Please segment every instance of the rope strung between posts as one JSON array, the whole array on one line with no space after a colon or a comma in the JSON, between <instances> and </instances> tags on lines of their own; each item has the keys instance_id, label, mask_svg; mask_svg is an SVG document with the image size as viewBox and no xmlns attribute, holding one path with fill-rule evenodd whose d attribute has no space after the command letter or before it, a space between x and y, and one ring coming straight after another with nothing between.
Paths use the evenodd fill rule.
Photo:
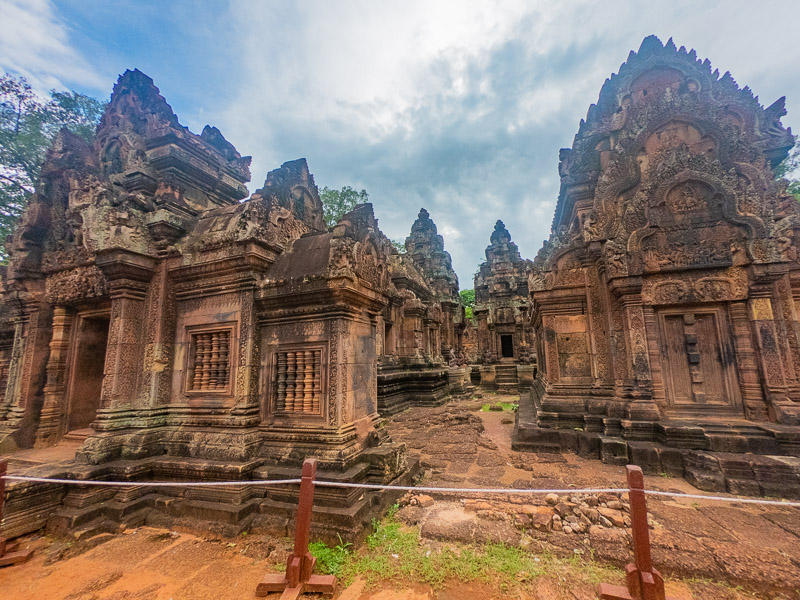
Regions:
<instances>
[{"instance_id":1,"label":"rope strung between posts","mask_svg":"<svg viewBox=\"0 0 800 600\"><path fill-rule=\"evenodd\" d=\"M800 507L800 502L793 502L786 500L768 500L756 498L727 497L721 496L705 495L659 491L646 489L644 492L649 495L678 497L683 498L742 503L785 506L794 507Z\"/></svg>"},{"instance_id":2,"label":"rope strung between posts","mask_svg":"<svg viewBox=\"0 0 800 600\"><path fill-rule=\"evenodd\" d=\"M623 488L549 489L527 489L505 488L451 488L416 486L387 486L383 485L325 481L316 480L314 484L318 486L369 489L390 489L404 491L443 493L473 493L496 494L547 494L551 493L562 494L587 493L627 493L629 488Z\"/></svg>"},{"instance_id":3,"label":"rope strung between posts","mask_svg":"<svg viewBox=\"0 0 800 600\"><path fill-rule=\"evenodd\" d=\"M400 486L343 482L315 480L315 486L383 490L440 493L471 494L527 494L531 495L546 494L615 493L627 493L629 488L592 488L542 489L488 488L457 488L414 486ZM300 483L302 479L227 481L199 482L140 482L130 481L126 482L43 478L36 477L5 475L2 479L10 480L71 485L106 486L175 487L205 487L271 485L283 485ZM764 499L692 494L677 492L660 491L645 489L644 493L649 495L737 503L743 503L792 507L800 507L800 503L786 500L768 500Z\"/></svg>"}]
</instances>

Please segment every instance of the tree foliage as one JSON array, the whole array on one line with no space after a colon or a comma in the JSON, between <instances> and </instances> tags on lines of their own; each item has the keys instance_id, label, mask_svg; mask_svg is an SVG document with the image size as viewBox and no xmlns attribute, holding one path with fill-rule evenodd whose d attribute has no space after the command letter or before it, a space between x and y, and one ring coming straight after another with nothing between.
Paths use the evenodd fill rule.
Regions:
<instances>
[{"instance_id":1,"label":"tree foliage","mask_svg":"<svg viewBox=\"0 0 800 600\"><path fill-rule=\"evenodd\" d=\"M800 201L800 136L798 136L798 140L794 147L790 150L788 157L775 169L775 174L777 178L784 178L789 181L788 190L791 193Z\"/></svg>"},{"instance_id":2,"label":"tree foliage","mask_svg":"<svg viewBox=\"0 0 800 600\"><path fill-rule=\"evenodd\" d=\"M475 289L466 289L459 292L462 304L465 308L465 315L467 319L472 320L473 318L473 308L475 304Z\"/></svg>"},{"instance_id":3,"label":"tree foliage","mask_svg":"<svg viewBox=\"0 0 800 600\"><path fill-rule=\"evenodd\" d=\"M357 191L349 186L345 186L340 190L332 189L325 186L320 191L320 197L322 202L325 222L328 227L332 227L347 213L353 209L356 205L368 202L369 198L368 193L364 189Z\"/></svg>"},{"instance_id":4,"label":"tree foliage","mask_svg":"<svg viewBox=\"0 0 800 600\"><path fill-rule=\"evenodd\" d=\"M6 73L0 77L0 247L13 228L34 190L47 150L58 131L65 128L90 142L105 107L105 103L91 97L73 92L60 92L52 90L48 99L38 95L25 80Z\"/></svg>"},{"instance_id":5,"label":"tree foliage","mask_svg":"<svg viewBox=\"0 0 800 600\"><path fill-rule=\"evenodd\" d=\"M399 254L405 254L406 252L405 241L401 238L397 238L391 240L392 245Z\"/></svg>"}]
</instances>

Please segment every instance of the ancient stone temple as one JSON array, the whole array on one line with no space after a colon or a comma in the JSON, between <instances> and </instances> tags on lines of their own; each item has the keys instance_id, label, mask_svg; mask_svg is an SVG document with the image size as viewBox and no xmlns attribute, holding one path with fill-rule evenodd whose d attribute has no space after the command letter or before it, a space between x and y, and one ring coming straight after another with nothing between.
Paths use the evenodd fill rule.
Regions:
<instances>
[{"instance_id":1,"label":"ancient stone temple","mask_svg":"<svg viewBox=\"0 0 800 600\"><path fill-rule=\"evenodd\" d=\"M379 412L383 415L395 413L411 405L434 405L443 402L451 388L454 393L464 392L469 382L462 349L462 335L464 324L464 311L459 298L458 279L452 267L451 257L444 249L444 241L424 207L412 227L411 234L405 241L406 253L390 256L389 270L392 286L389 303L385 308L378 324L379 336L378 391Z\"/></svg>"},{"instance_id":2,"label":"ancient stone temple","mask_svg":"<svg viewBox=\"0 0 800 600\"><path fill-rule=\"evenodd\" d=\"M502 221L498 220L490 237L490 245L485 249L486 261L481 263L474 279L475 301L473 312L477 325L477 361L480 365L481 387L498 390L514 393L521 382L526 388L532 379L535 356L533 346L533 331L529 324L528 313L529 300L527 274L531 262L521 258L518 248Z\"/></svg>"},{"instance_id":3,"label":"ancient stone temple","mask_svg":"<svg viewBox=\"0 0 800 600\"><path fill-rule=\"evenodd\" d=\"M0 305L0 373L5 383L0 408L0 449L4 454L19 448L54 444L66 436L84 440L74 462L34 468L39 475L131 481L126 488L64 488L48 484L11 484L7 507L6 536L48 526L56 530L89 523L210 521L228 533L259 526L283 530L296 504L297 487L141 488L137 480L244 480L295 477L305 456L318 458L321 478L382 483L409 481L417 468L379 426L378 357L397 356L419 368L412 378L405 367L395 374L401 386L441 402L449 389L444 355L458 355L459 308L453 304L453 275L439 237L426 246L422 225L412 235L408 255L400 256L379 229L370 204L360 205L327 231L317 188L304 158L269 172L262 187L246 200L250 158L241 156L216 128L206 127L200 136L183 127L150 78L135 70L120 77L92 145L63 131L49 152L36 193L12 238ZM362 490L327 488L317 493L315 528L332 539L334 532L353 538L392 497Z\"/></svg>"},{"instance_id":4,"label":"ancient stone temple","mask_svg":"<svg viewBox=\"0 0 800 600\"><path fill-rule=\"evenodd\" d=\"M764 108L748 88L740 88L728 72L721 76L692 52L649 36L602 88L599 99L581 123L572 148L560 151L561 188L550 237L536 258L529 282L540 369L529 398L520 407L514 441L516 448L544 450L569 449L616 464L637 463L651 471L683 475L704 489L800 496L800 304L800 270L797 238L800 208L773 172L795 140L779 119L785 114L783 98Z\"/></svg>"}]
</instances>

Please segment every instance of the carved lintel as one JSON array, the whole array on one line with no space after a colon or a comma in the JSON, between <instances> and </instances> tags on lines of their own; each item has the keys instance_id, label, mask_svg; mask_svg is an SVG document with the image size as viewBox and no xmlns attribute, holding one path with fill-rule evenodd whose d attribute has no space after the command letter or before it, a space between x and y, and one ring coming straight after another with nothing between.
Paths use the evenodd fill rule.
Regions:
<instances>
[{"instance_id":1,"label":"carved lintel","mask_svg":"<svg viewBox=\"0 0 800 600\"><path fill-rule=\"evenodd\" d=\"M640 302L639 294L641 294L643 282L642 278L637 276L623 277L613 279L609 281L609 289L611 293L618 297L623 304L630 302Z\"/></svg>"},{"instance_id":2,"label":"carved lintel","mask_svg":"<svg viewBox=\"0 0 800 600\"><path fill-rule=\"evenodd\" d=\"M148 256L120 249L110 249L97 252L96 264L103 272L109 281L126 280L146 283L150 281L156 269L156 260Z\"/></svg>"},{"instance_id":3,"label":"carved lintel","mask_svg":"<svg viewBox=\"0 0 800 600\"><path fill-rule=\"evenodd\" d=\"M763 285L768 285L778 280L789 272L789 265L786 263L772 263L768 264L756 264L752 265L750 270L752 283L754 286Z\"/></svg>"}]
</instances>

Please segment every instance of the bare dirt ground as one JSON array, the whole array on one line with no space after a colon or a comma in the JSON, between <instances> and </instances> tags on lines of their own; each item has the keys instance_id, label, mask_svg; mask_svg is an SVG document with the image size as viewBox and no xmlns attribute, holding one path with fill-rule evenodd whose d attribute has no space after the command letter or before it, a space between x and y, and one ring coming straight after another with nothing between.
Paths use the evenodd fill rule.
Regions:
<instances>
[{"instance_id":1,"label":"bare dirt ground","mask_svg":"<svg viewBox=\"0 0 800 600\"><path fill-rule=\"evenodd\" d=\"M254 597L255 587L265 572L278 572L290 548L288 540L275 541L256 535L234 541L205 539L194 535L147 527L141 527L99 541L68 543L40 538L27 540L26 545L35 549L34 558L26 564L0 569L0 599L15 600L237 600ZM468 599L497 600L509 598L545 600L589 600L596 597L594 585L584 582L574 583L557 574L539 577L531 588L525 591L503 589L489 583L451 580L434 590L430 586L382 582L370 587L360 578L336 592L335 600L464 600ZM667 592L680 600L696 598L719 600L755 598L749 594L703 581L689 582L672 580L667 583ZM278 593L268 597L277 600Z\"/></svg>"},{"instance_id":2,"label":"bare dirt ground","mask_svg":"<svg viewBox=\"0 0 800 600\"><path fill-rule=\"evenodd\" d=\"M265 572L279 572L291 547L290 541L252 534L232 541L146 527L76 542L34 536L21 540L23 545L37 550L29 563L0 569L0 598L12 600L229 600L253 597L256 584ZM649 498L647 504L656 521L651 532L656 565L668 578L667 593L681 599L800 598L800 509ZM511 487L518 488L624 487L624 469L572 456L519 453L510 450L512 412L479 412L481 402L514 401L511 397L488 395L482 399L453 402L444 407L413 409L389 419L387 425L394 439L408 443L411 452L419 455L427 471L424 484L448 487ZM516 506L545 505L543 497L482 497L487 506L462 501L462 495L439 495L424 506L405 505L396 517L419 527L422 543L435 547L445 544L499 541L528 548L535 553L545 552L620 566L631 559L626 528L595 528L583 534L519 526L513 515ZM570 580L568 571L546 573L522 589L509 589L486 581L448 581L434 590L430 586L385 580L369 585L360 577L336 593L339 600L446 600L520 598L550 600L595 598L595 582ZM699 492L681 479L646 477L647 488Z\"/></svg>"},{"instance_id":3,"label":"bare dirt ground","mask_svg":"<svg viewBox=\"0 0 800 600\"><path fill-rule=\"evenodd\" d=\"M767 597L800 597L800 508L648 497L648 510L656 521L651 533L655 565L663 574L688 578L704 578L744 587ZM625 487L625 469L570 455L538 454L512 451L510 441L513 424L513 412L480 412L481 403L514 402L514 397L488 394L481 398L457 402L433 409L412 409L389 419L388 426L394 440L405 442L413 452L418 453L428 473L423 485L450 487L499 487L552 489ZM585 535L527 527L523 536L518 523L503 517L516 512L512 503L546 505L541 497L484 498L487 502L475 502L476 495L457 497L433 494L435 502L426 508L406 507L398 515L421 526L422 537L467 541L499 540L514 545L526 536L532 537L531 548L565 554L578 551L599 561L621 566L633 559L627 528L591 528ZM705 494L682 479L646 475L645 487L657 490Z\"/></svg>"}]
</instances>

